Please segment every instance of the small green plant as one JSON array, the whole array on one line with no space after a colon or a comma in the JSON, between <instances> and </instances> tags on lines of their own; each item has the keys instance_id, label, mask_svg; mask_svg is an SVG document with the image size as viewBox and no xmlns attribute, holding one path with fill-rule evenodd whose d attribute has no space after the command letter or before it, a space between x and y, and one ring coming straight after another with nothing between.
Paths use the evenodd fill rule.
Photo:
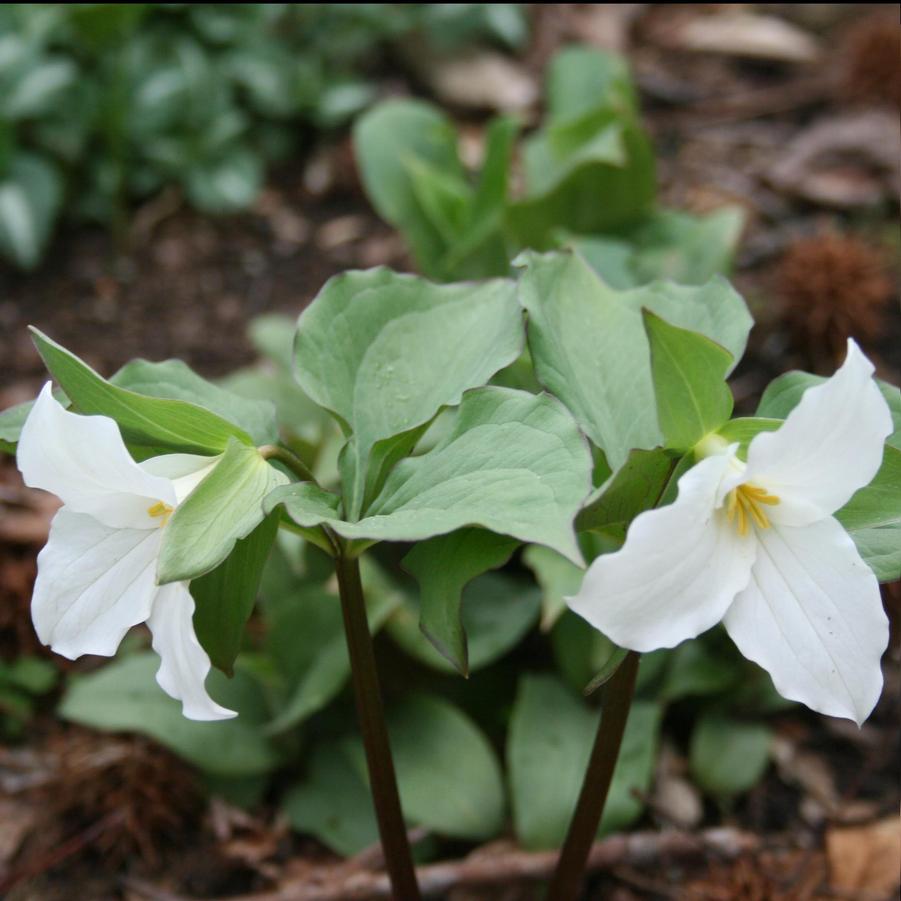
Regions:
<instances>
[{"instance_id":1,"label":"small green plant","mask_svg":"<svg viewBox=\"0 0 901 901\"><path fill-rule=\"evenodd\" d=\"M545 250L563 246L575 246L611 286L628 289L661 277L688 284L702 284L715 274L728 272L743 221L742 211L731 206L702 217L657 207L654 158L650 142L640 122L636 93L626 63L616 55L574 46L559 53L551 62L547 79L545 122L517 147L518 123L510 118L498 118L486 129L483 168L475 177L460 162L455 128L445 113L419 100L386 100L362 116L355 125L355 147L367 193L379 214L402 231L425 275L441 280L509 275L511 259L523 248ZM521 169L522 191L512 192L516 168Z\"/></svg>"}]
</instances>

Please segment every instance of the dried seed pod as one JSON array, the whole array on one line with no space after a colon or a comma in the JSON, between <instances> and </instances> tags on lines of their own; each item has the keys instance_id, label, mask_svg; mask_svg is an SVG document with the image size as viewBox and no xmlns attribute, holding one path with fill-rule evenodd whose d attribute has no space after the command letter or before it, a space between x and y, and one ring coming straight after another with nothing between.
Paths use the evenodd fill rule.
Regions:
<instances>
[{"instance_id":1,"label":"dried seed pod","mask_svg":"<svg viewBox=\"0 0 901 901\"><path fill-rule=\"evenodd\" d=\"M879 339L889 301L893 293L893 285L883 252L858 238L831 232L825 233L800 239L789 246L778 267L777 287L783 303L783 316L792 333L795 346L815 366L830 366L843 357L847 339L852 336L865 343Z\"/></svg>"},{"instance_id":2,"label":"dried seed pod","mask_svg":"<svg viewBox=\"0 0 901 901\"><path fill-rule=\"evenodd\" d=\"M53 735L46 751L46 779L36 792L43 800L49 824L72 835L95 824L109 823L110 828L102 830L90 844L112 864L136 853L149 864L158 863L160 852L198 827L204 808L203 798L197 779L190 768L173 755L153 742L138 736L112 736L72 727Z\"/></svg>"},{"instance_id":3,"label":"dried seed pod","mask_svg":"<svg viewBox=\"0 0 901 901\"><path fill-rule=\"evenodd\" d=\"M891 105L901 108L901 31L896 12L885 13L880 11L865 18L848 32L844 45L841 87L843 95L853 101Z\"/></svg>"}]
</instances>

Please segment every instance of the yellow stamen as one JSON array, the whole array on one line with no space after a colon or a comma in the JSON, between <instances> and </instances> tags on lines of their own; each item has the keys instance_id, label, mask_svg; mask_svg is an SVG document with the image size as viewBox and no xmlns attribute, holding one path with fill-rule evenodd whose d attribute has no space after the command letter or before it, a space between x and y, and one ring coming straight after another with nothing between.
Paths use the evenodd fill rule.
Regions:
<instances>
[{"instance_id":1,"label":"yellow stamen","mask_svg":"<svg viewBox=\"0 0 901 901\"><path fill-rule=\"evenodd\" d=\"M172 506L162 501L158 501L147 509L147 513L153 518L161 517L160 525L161 528L166 525L170 516L174 509Z\"/></svg>"},{"instance_id":2,"label":"yellow stamen","mask_svg":"<svg viewBox=\"0 0 901 901\"><path fill-rule=\"evenodd\" d=\"M745 483L739 486L729 493L726 504L726 513L729 521L733 522L737 518L737 529L741 536L746 536L751 520L758 527L762 529L769 528L771 524L762 506L776 506L780 501L779 497L770 494L764 489L759 486Z\"/></svg>"}]
</instances>

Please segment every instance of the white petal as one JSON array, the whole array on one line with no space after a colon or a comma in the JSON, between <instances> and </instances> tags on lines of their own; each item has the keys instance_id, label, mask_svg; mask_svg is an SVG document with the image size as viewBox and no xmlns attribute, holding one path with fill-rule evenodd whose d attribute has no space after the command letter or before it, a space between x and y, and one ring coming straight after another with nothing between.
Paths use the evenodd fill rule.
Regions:
<instances>
[{"instance_id":1,"label":"white petal","mask_svg":"<svg viewBox=\"0 0 901 901\"><path fill-rule=\"evenodd\" d=\"M17 463L26 484L55 493L72 512L88 514L110 527L155 529L160 523L147 514L148 507L161 500L173 505L177 500L170 480L146 473L129 455L115 422L108 417L78 415L65 410L52 396L50 382L42 390L23 427L17 451Z\"/></svg>"},{"instance_id":2,"label":"white petal","mask_svg":"<svg viewBox=\"0 0 901 901\"><path fill-rule=\"evenodd\" d=\"M620 646L640 651L671 647L710 628L720 620L738 592L747 584L756 546L750 535L743 537L727 522L724 511L714 509L720 481L730 473L733 452L708 457L689 470L679 481L679 492L674 504L638 515L630 527L622 550L597 558L589 568L577 597L566 599L570 607Z\"/></svg>"},{"instance_id":3,"label":"white petal","mask_svg":"<svg viewBox=\"0 0 901 901\"><path fill-rule=\"evenodd\" d=\"M208 695L204 684L211 667L209 658L197 639L194 631L192 618L195 606L186 583L172 583L159 588L148 623L153 635L152 647L162 659L156 680L166 693L182 702L184 717L195 720L215 720L235 717L236 713L217 704Z\"/></svg>"},{"instance_id":4,"label":"white petal","mask_svg":"<svg viewBox=\"0 0 901 901\"><path fill-rule=\"evenodd\" d=\"M851 538L837 521L830 517L804 528L778 527L758 532L759 548L748 589L741 593L725 617L725 627L743 654L769 671L780 694L825 714L850 718L860 724L869 715L882 690L880 658L888 643L888 622L882 607L877 579L860 557Z\"/></svg>"},{"instance_id":5,"label":"white petal","mask_svg":"<svg viewBox=\"0 0 901 901\"><path fill-rule=\"evenodd\" d=\"M181 503L217 464L221 458L221 455L211 457L191 454L168 454L147 459L140 464L145 471L157 476L162 476L172 481L177 503Z\"/></svg>"},{"instance_id":6,"label":"white petal","mask_svg":"<svg viewBox=\"0 0 901 901\"><path fill-rule=\"evenodd\" d=\"M113 529L84 514L73 513L64 507L54 516L48 542L38 556L38 573L33 593L32 616L38 637L56 652L71 659L86 654L113 656L126 630L148 618L156 591L155 572L163 530Z\"/></svg>"},{"instance_id":7,"label":"white petal","mask_svg":"<svg viewBox=\"0 0 901 901\"><path fill-rule=\"evenodd\" d=\"M872 378L874 368L855 343L849 339L847 357L841 368L826 382L808 389L778 431L758 434L749 445L747 478L779 497L781 502L766 511L773 522L791 526L802 526L830 515L847 503L855 492L873 479L882 461L884 440L893 430L890 410Z\"/></svg>"}]
</instances>

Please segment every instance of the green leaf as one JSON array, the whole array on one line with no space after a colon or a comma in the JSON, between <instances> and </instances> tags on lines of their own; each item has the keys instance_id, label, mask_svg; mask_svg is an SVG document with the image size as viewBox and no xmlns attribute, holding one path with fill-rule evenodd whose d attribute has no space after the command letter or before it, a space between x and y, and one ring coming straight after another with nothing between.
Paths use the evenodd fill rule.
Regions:
<instances>
[{"instance_id":1,"label":"green leaf","mask_svg":"<svg viewBox=\"0 0 901 901\"><path fill-rule=\"evenodd\" d=\"M621 290L638 287L659 278L687 285L703 285L716 275L729 275L733 257L744 223L744 211L739 207L726 206L701 217L675 210L657 209L635 226L617 230L608 235L573 236L565 234L561 236L562 242L579 252L608 285Z\"/></svg>"},{"instance_id":2,"label":"green leaf","mask_svg":"<svg viewBox=\"0 0 901 901\"><path fill-rule=\"evenodd\" d=\"M33 695L42 695L53 689L59 681L60 672L53 662L36 657L28 656L21 656L8 664L0 662L0 684L4 683L15 687Z\"/></svg>"},{"instance_id":3,"label":"green leaf","mask_svg":"<svg viewBox=\"0 0 901 901\"><path fill-rule=\"evenodd\" d=\"M387 723L397 774L402 807L407 820L443 836L482 842L493 837L502 829L506 804L502 773L493 749L485 737L472 721L458 709L443 699L419 694L406 697L390 706L387 712ZM354 748L358 773L366 772L362 746L357 744Z\"/></svg>"},{"instance_id":4,"label":"green leaf","mask_svg":"<svg viewBox=\"0 0 901 901\"><path fill-rule=\"evenodd\" d=\"M363 519L354 523L323 515L321 499L311 503L309 489L291 485L274 492L264 502L267 512L284 503L287 514L301 526L323 521L346 538L394 541L417 541L473 525L523 541L547 545L575 562L582 562L571 523L588 489L591 460L583 438L565 410L553 398L489 386L466 393L451 430L431 451L398 463Z\"/></svg>"},{"instance_id":5,"label":"green leaf","mask_svg":"<svg viewBox=\"0 0 901 901\"><path fill-rule=\"evenodd\" d=\"M890 582L901 578L901 450L886 444L881 467L871 483L858 491L845 506L836 513L836 517L850 534L862 556L881 582Z\"/></svg>"},{"instance_id":6,"label":"green leaf","mask_svg":"<svg viewBox=\"0 0 901 901\"><path fill-rule=\"evenodd\" d=\"M515 830L519 842L528 849L557 848L562 843L576 803L598 724L598 713L585 705L552 676L522 676L511 720L507 751ZM635 701L631 709L599 833L606 833L624 828L640 815L643 805L631 792L648 790L653 773L661 711L658 705L649 702Z\"/></svg>"},{"instance_id":7,"label":"green leaf","mask_svg":"<svg viewBox=\"0 0 901 901\"><path fill-rule=\"evenodd\" d=\"M709 633L709 635L697 640L685 642L670 653L662 686L659 690L659 696L666 701L671 702L687 697L714 695L730 691L742 677L741 670L737 668L734 655L720 647L718 642L709 640L717 633Z\"/></svg>"},{"instance_id":8,"label":"green leaf","mask_svg":"<svg viewBox=\"0 0 901 901\"><path fill-rule=\"evenodd\" d=\"M475 529L464 529L418 543L404 558L403 565L417 580L420 586L420 627L423 633L441 654L449 660L461 674L467 675L469 671L466 634L461 617L461 601L464 587L478 576L507 562L518 544L513 538Z\"/></svg>"},{"instance_id":9,"label":"green leaf","mask_svg":"<svg viewBox=\"0 0 901 901\"><path fill-rule=\"evenodd\" d=\"M799 402L807 388L822 384L827 378L800 371L791 371L773 380L764 392L757 410L757 416L784 419ZM885 441L890 445L901 450L901 389L877 378L876 383L889 406L895 430Z\"/></svg>"},{"instance_id":10,"label":"green leaf","mask_svg":"<svg viewBox=\"0 0 901 901\"><path fill-rule=\"evenodd\" d=\"M215 385L200 376L179 360L169 360L162 362L154 362L138 359L127 363L110 379L109 383L145 396L185 401L197 405L246 431L255 444L260 445L274 442L278 435L274 407L270 402L260 399L249 400Z\"/></svg>"},{"instance_id":11,"label":"green leaf","mask_svg":"<svg viewBox=\"0 0 901 901\"><path fill-rule=\"evenodd\" d=\"M464 173L457 152L457 139L452 123L442 112L423 102L412 100L391 100L378 105L358 119L353 130L354 150L366 192L380 216L399 229L410 243L422 271L434 277L442 277L440 262L448 245L422 204L422 184L416 189L414 173L418 164L449 179L463 181Z\"/></svg>"},{"instance_id":12,"label":"green leaf","mask_svg":"<svg viewBox=\"0 0 901 901\"><path fill-rule=\"evenodd\" d=\"M409 599L395 611L388 623L388 633L406 652L426 665L443 672L462 672L465 676L494 662L519 643L537 621L540 607L539 593L535 587L519 582L501 574L489 573L475 578L465 589L456 604L457 626L465 636L468 653L463 662L466 668L436 647L434 641L425 640L422 630L422 612L415 600Z\"/></svg>"},{"instance_id":13,"label":"green leaf","mask_svg":"<svg viewBox=\"0 0 901 901\"><path fill-rule=\"evenodd\" d=\"M31 269L38 263L44 251L60 208L62 199L62 183L56 168L42 158L32 154L20 153L13 158L0 179L0 255L23 269Z\"/></svg>"},{"instance_id":14,"label":"green leaf","mask_svg":"<svg viewBox=\"0 0 901 901\"><path fill-rule=\"evenodd\" d=\"M278 517L268 516L245 538L237 541L231 554L215 569L190 583L190 591L196 604L193 621L197 637L213 664L228 675L232 675L234 661L241 647L245 625L254 607L263 570L278 527Z\"/></svg>"},{"instance_id":15,"label":"green leaf","mask_svg":"<svg viewBox=\"0 0 901 901\"><path fill-rule=\"evenodd\" d=\"M340 741L318 744L313 752L304 781L292 787L284 796L282 807L293 829L313 835L333 851L344 856L351 856L378 842L378 829L367 783L357 770L345 746Z\"/></svg>"},{"instance_id":16,"label":"green leaf","mask_svg":"<svg viewBox=\"0 0 901 901\"><path fill-rule=\"evenodd\" d=\"M600 675L609 672L622 658L621 649L602 633L595 629L579 616L565 609L555 624L550 636L554 657L561 674L572 689L581 694L586 694ZM580 573L580 578L568 595L576 594L585 573Z\"/></svg>"},{"instance_id":17,"label":"green leaf","mask_svg":"<svg viewBox=\"0 0 901 901\"><path fill-rule=\"evenodd\" d=\"M189 720L182 715L180 703L166 695L154 680L160 659L152 652L142 652L115 661L88 675L73 677L58 712L64 719L104 731L122 731L135 732L149 736L190 762L211 773L236 777L268 772L279 763L278 755L263 733L261 725L266 716L265 705L258 686L248 674L238 671L232 681L214 671L208 678L208 689L216 701L240 713L235 719L207 722Z\"/></svg>"},{"instance_id":18,"label":"green leaf","mask_svg":"<svg viewBox=\"0 0 901 901\"><path fill-rule=\"evenodd\" d=\"M211 471L176 509L166 527L159 560L158 584L194 579L212 571L229 556L237 541L247 537L263 520L262 500L275 488L288 482L287 477L270 465L255 449L232 438L224 453Z\"/></svg>"},{"instance_id":19,"label":"green leaf","mask_svg":"<svg viewBox=\"0 0 901 901\"><path fill-rule=\"evenodd\" d=\"M713 795L728 798L746 792L760 780L768 765L772 734L771 730L765 724L740 721L712 711L702 717L695 727L692 735L689 758L692 776L701 788Z\"/></svg>"},{"instance_id":20,"label":"green leaf","mask_svg":"<svg viewBox=\"0 0 901 901\"><path fill-rule=\"evenodd\" d=\"M276 734L292 728L323 708L338 694L351 675L340 602L334 594L313 586L293 583L288 597L266 598L267 639L266 645L287 683L287 697L285 703L268 727L269 732ZM370 630L374 635L403 601L400 593L371 562L362 560L362 572Z\"/></svg>"},{"instance_id":21,"label":"green leaf","mask_svg":"<svg viewBox=\"0 0 901 901\"><path fill-rule=\"evenodd\" d=\"M651 365L659 424L667 447L683 451L693 448L698 441L724 424L730 417L733 406L732 394L725 382L726 375L732 367L732 357L728 352L704 335L674 326L647 310L642 310L651 353Z\"/></svg>"},{"instance_id":22,"label":"green leaf","mask_svg":"<svg viewBox=\"0 0 901 901\"><path fill-rule=\"evenodd\" d=\"M542 592L542 603L541 626L542 631L549 631L566 608L564 597L576 595L584 577L584 570L557 552L541 545L530 545L523 553L522 560L533 572Z\"/></svg>"},{"instance_id":23,"label":"green leaf","mask_svg":"<svg viewBox=\"0 0 901 901\"><path fill-rule=\"evenodd\" d=\"M382 268L360 272L348 272L331 279L299 319L295 345L296 374L301 387L315 402L335 413L354 435L352 470L354 474L349 513L355 519L361 512L370 455L377 442L394 437L428 423L443 406L459 404L464 390L484 384L493 374L517 358L523 347L523 330L513 282L497 280L476 285L464 284L441 286Z\"/></svg>"},{"instance_id":24,"label":"green leaf","mask_svg":"<svg viewBox=\"0 0 901 901\"><path fill-rule=\"evenodd\" d=\"M637 100L628 65L624 58L613 53L582 45L566 47L555 55L547 73L547 99L548 117L552 123L557 124L576 120L600 106L625 111L637 111Z\"/></svg>"},{"instance_id":25,"label":"green leaf","mask_svg":"<svg viewBox=\"0 0 901 901\"><path fill-rule=\"evenodd\" d=\"M627 526L640 513L657 505L673 472L676 461L663 449L649 450L632 450L622 467L596 491L577 517L576 524L579 530L597 529L616 524Z\"/></svg>"},{"instance_id":26,"label":"green leaf","mask_svg":"<svg viewBox=\"0 0 901 901\"><path fill-rule=\"evenodd\" d=\"M69 397L74 409L80 413L105 415L117 421L126 443L191 453L214 454L222 452L233 437L246 444L252 444L252 438L242 429L212 412L182 400L150 397L114 385L100 376L74 355L36 329L32 328L33 339L48 369Z\"/></svg>"},{"instance_id":27,"label":"green leaf","mask_svg":"<svg viewBox=\"0 0 901 901\"><path fill-rule=\"evenodd\" d=\"M749 444L757 434L777 430L783 423L783 419L776 419L757 417L744 417L731 420L718 429L717 433L729 443L739 443L738 456L746 460Z\"/></svg>"},{"instance_id":28,"label":"green leaf","mask_svg":"<svg viewBox=\"0 0 901 901\"><path fill-rule=\"evenodd\" d=\"M717 279L701 287L656 283L621 293L604 284L580 257L569 253L539 255L527 251L516 261L527 268L520 281L520 299L529 313L528 340L538 379L567 405L591 440L604 451L614 471L624 463L631 449L651 449L661 444L663 437L658 426L648 341L642 324L641 309L647 309L680 328L699 332L724 347L737 362L743 352L752 320L743 301L725 281Z\"/></svg>"},{"instance_id":29,"label":"green leaf","mask_svg":"<svg viewBox=\"0 0 901 901\"><path fill-rule=\"evenodd\" d=\"M524 143L523 152L527 197L509 206L508 225L526 247L543 248L549 245L552 232L561 227L579 233L591 233L624 226L639 220L650 210L656 193L653 152L648 139L639 122L635 95L624 60L591 48L571 48L556 55L548 69L548 120L544 128Z\"/></svg>"}]
</instances>

